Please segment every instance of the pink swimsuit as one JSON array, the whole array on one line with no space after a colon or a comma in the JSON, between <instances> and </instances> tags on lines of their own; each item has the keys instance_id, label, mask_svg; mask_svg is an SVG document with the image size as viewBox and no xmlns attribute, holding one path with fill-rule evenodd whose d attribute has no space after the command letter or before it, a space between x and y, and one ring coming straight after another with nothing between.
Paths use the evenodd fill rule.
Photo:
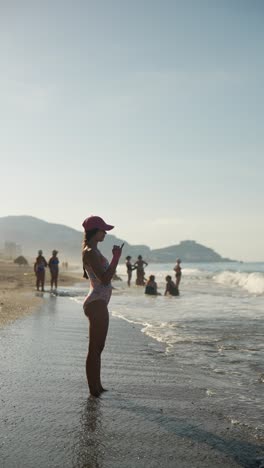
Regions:
<instances>
[{"instance_id":1,"label":"pink swimsuit","mask_svg":"<svg viewBox=\"0 0 264 468\"><path fill-rule=\"evenodd\" d=\"M84 301L83 305L84 311L87 304L97 300L103 300L108 304L111 297L112 291L112 287L111 282L105 286L97 277L94 272L92 268L89 264L84 264L85 269L88 274L90 281L90 288L89 292ZM107 260L101 253L98 249L95 250L99 257L105 272L109 268L109 264Z\"/></svg>"}]
</instances>

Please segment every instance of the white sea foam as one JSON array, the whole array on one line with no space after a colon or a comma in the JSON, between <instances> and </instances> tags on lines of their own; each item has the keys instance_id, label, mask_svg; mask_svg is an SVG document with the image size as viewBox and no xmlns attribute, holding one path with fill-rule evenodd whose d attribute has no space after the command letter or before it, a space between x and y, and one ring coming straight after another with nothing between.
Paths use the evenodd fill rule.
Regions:
<instances>
[{"instance_id":1,"label":"white sea foam","mask_svg":"<svg viewBox=\"0 0 264 468\"><path fill-rule=\"evenodd\" d=\"M250 273L244 272L240 272L224 271L214 276L213 278L216 283L232 287L240 287L246 290L250 293L259 295L260 294L264 294L264 274L259 272L254 272Z\"/></svg>"},{"instance_id":2,"label":"white sea foam","mask_svg":"<svg viewBox=\"0 0 264 468\"><path fill-rule=\"evenodd\" d=\"M202 270L195 268L183 268L182 271L183 275L186 276L201 276Z\"/></svg>"},{"instance_id":3,"label":"white sea foam","mask_svg":"<svg viewBox=\"0 0 264 468\"><path fill-rule=\"evenodd\" d=\"M168 297L163 295L165 288L165 275L170 274L174 279L173 264L149 264L146 270L146 277L155 274L161 296L149 297L144 294L144 288L135 286L135 273L134 271L132 285L128 289L126 270L122 264L117 273L124 280L113 282L114 288L109 308L113 315L139 327L143 333L163 344L170 359L176 358L177 366L191 372L193 367L199 369L207 384L205 389L217 391L213 398L221 400L224 392L224 399L242 399L245 395L254 402L254 408L248 406L247 400L243 406L243 422L249 422L253 425L258 422L261 403L259 401L259 386L263 384L263 321L264 299L264 263L252 264L211 263L211 264L192 264L184 265L179 297ZM67 295L80 304L80 313L82 313L82 304L88 289L87 285L83 288L64 288L61 295ZM238 412L232 411L232 417L236 418L241 415L241 404Z\"/></svg>"},{"instance_id":4,"label":"white sea foam","mask_svg":"<svg viewBox=\"0 0 264 468\"><path fill-rule=\"evenodd\" d=\"M120 313L113 311L112 312L112 316L117 317L115 318L120 318L130 323L138 325L148 326L148 324L138 319L139 320L134 319L130 319L124 315Z\"/></svg>"}]
</instances>

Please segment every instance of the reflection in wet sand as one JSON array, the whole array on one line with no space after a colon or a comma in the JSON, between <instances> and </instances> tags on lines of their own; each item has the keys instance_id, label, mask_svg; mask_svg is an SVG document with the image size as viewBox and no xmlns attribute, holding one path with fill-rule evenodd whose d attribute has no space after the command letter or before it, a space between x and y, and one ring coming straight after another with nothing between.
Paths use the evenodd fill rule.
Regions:
<instances>
[{"instance_id":1,"label":"reflection in wet sand","mask_svg":"<svg viewBox=\"0 0 264 468\"><path fill-rule=\"evenodd\" d=\"M80 432L74 452L76 453L76 458L73 462L73 466L80 468L100 468L103 464L105 453L103 438L102 420L101 401L97 398L89 397L84 407L80 421Z\"/></svg>"},{"instance_id":2,"label":"reflection in wet sand","mask_svg":"<svg viewBox=\"0 0 264 468\"><path fill-rule=\"evenodd\" d=\"M0 376L1 406L0 435L0 466L28 468L115 468L119 467L132 468L159 467L170 468L195 466L199 468L206 466L221 468L256 467L256 457L262 448L247 430L229 424L226 418L227 410L216 405L216 399L204 397L207 382L201 381L201 377L192 367L191 371L175 366L175 360L166 356L161 345L145 337L138 328L117 319L111 319L110 330L103 361L104 380L110 390L99 399L88 398L88 391L85 373L85 361L87 345L87 321L78 304L63 297L50 297L36 313L7 327L0 331L0 353L1 357Z\"/></svg>"}]
</instances>

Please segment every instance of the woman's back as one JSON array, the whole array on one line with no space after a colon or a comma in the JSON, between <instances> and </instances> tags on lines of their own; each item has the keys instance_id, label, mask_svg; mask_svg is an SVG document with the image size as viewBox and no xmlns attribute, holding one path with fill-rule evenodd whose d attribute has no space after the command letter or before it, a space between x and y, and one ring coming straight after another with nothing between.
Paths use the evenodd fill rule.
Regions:
<instances>
[{"instance_id":1,"label":"woman's back","mask_svg":"<svg viewBox=\"0 0 264 468\"><path fill-rule=\"evenodd\" d=\"M155 281L151 281L149 280L146 285L145 292L145 294L152 295L157 295L157 283Z\"/></svg>"},{"instance_id":2,"label":"woman's back","mask_svg":"<svg viewBox=\"0 0 264 468\"><path fill-rule=\"evenodd\" d=\"M168 283L168 290L169 294L173 296L177 296L179 295L179 291L177 287L176 286L173 281L172 281Z\"/></svg>"}]
</instances>

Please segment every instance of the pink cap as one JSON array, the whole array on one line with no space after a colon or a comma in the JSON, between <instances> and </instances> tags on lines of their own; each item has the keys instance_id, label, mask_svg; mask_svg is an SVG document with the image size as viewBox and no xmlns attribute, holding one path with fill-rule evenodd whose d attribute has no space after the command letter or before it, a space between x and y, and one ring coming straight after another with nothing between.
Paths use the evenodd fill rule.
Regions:
<instances>
[{"instance_id":1,"label":"pink cap","mask_svg":"<svg viewBox=\"0 0 264 468\"><path fill-rule=\"evenodd\" d=\"M114 226L106 224L104 220L101 217L97 216L91 216L87 218L86 218L82 224L83 228L84 226L85 231L91 230L96 228L101 230L108 231L113 229L115 227Z\"/></svg>"}]
</instances>

